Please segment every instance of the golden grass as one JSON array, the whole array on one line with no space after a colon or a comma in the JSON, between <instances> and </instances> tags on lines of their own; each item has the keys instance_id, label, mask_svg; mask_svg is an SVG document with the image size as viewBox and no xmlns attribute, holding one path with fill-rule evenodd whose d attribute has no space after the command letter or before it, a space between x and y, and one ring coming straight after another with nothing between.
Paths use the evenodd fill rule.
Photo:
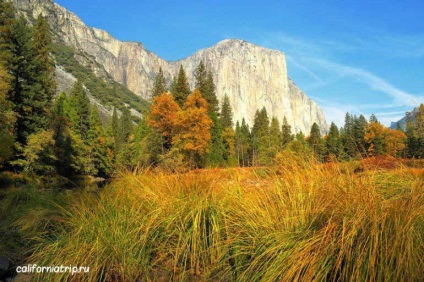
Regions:
<instances>
[{"instance_id":1,"label":"golden grass","mask_svg":"<svg viewBox=\"0 0 424 282\"><path fill-rule=\"evenodd\" d=\"M402 167L389 170L365 170L358 173L348 164L320 165L311 160L295 160L289 155L282 155L274 168L211 170L198 171L176 175L145 172L124 174L96 196L81 194L64 208L58 208L60 216L55 218L56 230L48 236L43 233L37 237L29 262L41 265L73 265L90 266L90 274L36 275L38 281L154 281L424 281L424 187L421 175Z\"/></svg>"}]
</instances>

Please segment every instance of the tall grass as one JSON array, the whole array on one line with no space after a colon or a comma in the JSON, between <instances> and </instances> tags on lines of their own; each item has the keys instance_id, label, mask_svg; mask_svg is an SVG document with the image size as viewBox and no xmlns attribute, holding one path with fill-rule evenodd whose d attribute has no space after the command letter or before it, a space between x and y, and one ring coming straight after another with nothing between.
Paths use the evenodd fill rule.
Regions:
<instances>
[{"instance_id":1,"label":"tall grass","mask_svg":"<svg viewBox=\"0 0 424 282\"><path fill-rule=\"evenodd\" d=\"M58 208L60 216L55 216L56 227L55 236L38 236L29 261L41 265L69 265L90 266L90 274L37 274L34 278L39 281L168 281L424 281L424 188L422 176L411 173L406 167L387 171L367 171L356 173L346 164L320 165L311 160L302 160L286 155L279 158L280 163L271 169L252 170L242 169L201 171L175 175L144 172L136 174L126 174L107 187L97 196L81 194L64 208Z\"/></svg>"}]
</instances>

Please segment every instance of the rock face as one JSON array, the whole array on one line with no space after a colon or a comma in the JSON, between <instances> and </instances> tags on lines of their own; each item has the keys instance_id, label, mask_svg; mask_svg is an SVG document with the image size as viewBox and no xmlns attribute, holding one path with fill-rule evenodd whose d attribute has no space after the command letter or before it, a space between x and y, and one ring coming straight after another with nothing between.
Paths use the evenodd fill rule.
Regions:
<instances>
[{"instance_id":1,"label":"rock face","mask_svg":"<svg viewBox=\"0 0 424 282\"><path fill-rule=\"evenodd\" d=\"M35 18L40 14L47 17L54 30L55 36L64 43L85 53L92 58L116 81L122 84L135 93L148 100L155 76L160 66L169 82L181 64L185 69L192 87L194 86L194 70L202 59L207 67L213 71L218 100L222 101L225 94L229 96L235 120L240 120L244 117L251 126L256 110L265 107L269 116L275 116L281 121L285 115L295 132L302 131L307 134L315 121L324 133L328 127L324 116L318 105L307 97L288 77L285 56L282 52L259 47L241 40L231 39L225 40L212 47L201 50L182 60L170 62L163 60L153 53L145 49L142 44L133 42L122 42L114 38L105 31L99 29L87 27L75 14L49 0L13 0L17 9L30 19Z\"/></svg>"}]
</instances>

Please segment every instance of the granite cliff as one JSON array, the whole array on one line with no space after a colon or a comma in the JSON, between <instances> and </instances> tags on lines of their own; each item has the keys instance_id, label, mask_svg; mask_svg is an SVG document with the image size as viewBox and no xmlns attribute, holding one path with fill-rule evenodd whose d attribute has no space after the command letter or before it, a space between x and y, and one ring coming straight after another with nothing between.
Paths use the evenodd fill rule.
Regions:
<instances>
[{"instance_id":1,"label":"granite cliff","mask_svg":"<svg viewBox=\"0 0 424 282\"><path fill-rule=\"evenodd\" d=\"M234 111L234 120L241 120L244 116L252 126L256 109L266 108L269 116L276 116L281 122L284 115L297 133L301 131L308 133L313 123L317 123L324 132L328 127L324 116L318 105L306 96L288 77L285 56L282 52L263 48L241 40L229 39L220 42L216 45L199 51L192 55L182 60L170 62L162 59L145 48L142 44L134 42L120 42L105 31L87 26L76 15L50 0L13 0L17 9L29 19L34 19L40 14L47 17L52 27L56 39L87 55L77 59L89 68L99 77L109 76L146 100L150 100L150 91L157 71L161 66L168 81L176 73L180 65L184 67L189 78L191 85L194 86L193 72L201 60L213 71L218 99L221 101L226 93L229 97ZM96 63L90 65L87 60Z\"/></svg>"}]
</instances>

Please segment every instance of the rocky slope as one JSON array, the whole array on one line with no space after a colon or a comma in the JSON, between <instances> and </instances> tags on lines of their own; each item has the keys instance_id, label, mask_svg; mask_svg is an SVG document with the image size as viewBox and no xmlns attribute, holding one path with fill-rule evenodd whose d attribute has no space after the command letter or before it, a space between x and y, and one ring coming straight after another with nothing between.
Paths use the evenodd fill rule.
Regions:
<instances>
[{"instance_id":1,"label":"rocky slope","mask_svg":"<svg viewBox=\"0 0 424 282\"><path fill-rule=\"evenodd\" d=\"M223 41L212 47L201 50L185 59L172 62L167 62L144 48L143 44L132 42L122 42L114 38L105 31L88 27L73 13L49 0L13 0L15 7L30 19L35 18L40 14L47 17L54 30L54 35L64 43L87 55L102 67L92 71L101 77L103 70L116 81L122 84L135 93L148 100L155 75L160 66L169 81L182 64L190 79L190 84L194 85L193 73L200 60L204 61L205 65L214 72L218 98L221 102L225 94L229 96L234 112L235 120L241 120L244 116L251 126L256 109L266 108L269 115L277 117L281 122L284 115L295 130L308 133L313 122L317 123L324 132L328 127L324 116L318 105L307 97L288 77L285 56L282 52L259 47L241 40L230 39Z\"/></svg>"}]
</instances>

